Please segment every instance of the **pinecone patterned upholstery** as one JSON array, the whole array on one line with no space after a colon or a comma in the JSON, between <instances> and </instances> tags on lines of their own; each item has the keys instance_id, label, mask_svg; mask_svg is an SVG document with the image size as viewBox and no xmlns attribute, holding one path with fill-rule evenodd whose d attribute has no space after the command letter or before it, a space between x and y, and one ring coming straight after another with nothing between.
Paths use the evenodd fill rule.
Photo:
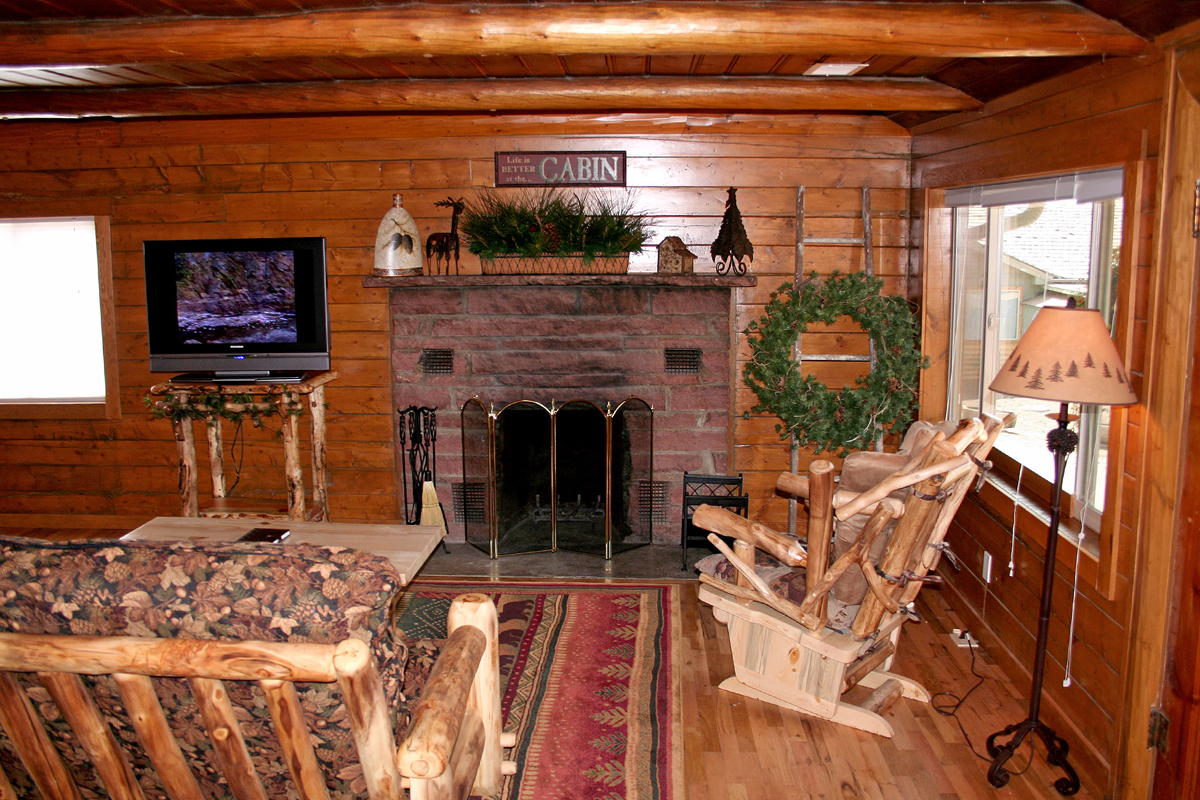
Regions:
<instances>
[{"instance_id":1,"label":"pinecone patterned upholstery","mask_svg":"<svg viewBox=\"0 0 1200 800\"><path fill-rule=\"evenodd\" d=\"M392 604L401 586L397 572L387 558L345 548L229 542L124 542L108 540L57 542L0 537L0 630L11 632L334 643L353 636L370 644L394 718L393 730L398 743L408 725L407 705L420 686L405 685L406 666L412 668L414 681L424 681L433 657L423 645L417 664L409 664L407 643L392 636ZM296 684L332 798L361 798L366 792L338 684ZM258 773L270 798L286 798L292 782L270 725L270 714L256 685L230 681L227 685ZM160 701L203 790L213 799L231 796L215 767L211 747L186 681L174 679L156 680ZM49 724L59 748L87 798L108 797L45 690L32 675L23 686ZM116 687L106 675L92 685L119 742L130 742L127 755L148 799L168 796L144 757L124 714ZM0 731L0 764L22 799L41 797L4 734Z\"/></svg>"}]
</instances>

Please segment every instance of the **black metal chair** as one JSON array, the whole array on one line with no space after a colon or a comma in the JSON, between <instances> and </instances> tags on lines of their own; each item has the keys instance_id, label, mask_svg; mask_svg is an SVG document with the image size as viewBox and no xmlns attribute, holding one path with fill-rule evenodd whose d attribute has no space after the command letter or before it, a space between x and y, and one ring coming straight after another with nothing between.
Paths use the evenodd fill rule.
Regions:
<instances>
[{"instance_id":1,"label":"black metal chair","mask_svg":"<svg viewBox=\"0 0 1200 800\"><path fill-rule=\"evenodd\" d=\"M687 551L689 544L694 543L710 547L707 538L709 532L694 526L691 521L695 508L703 504L726 508L748 518L749 495L743 493L743 478L741 473L735 476L729 475L713 475L689 473L685 471L683 477L682 520L681 540L682 554L682 569L687 570Z\"/></svg>"}]
</instances>

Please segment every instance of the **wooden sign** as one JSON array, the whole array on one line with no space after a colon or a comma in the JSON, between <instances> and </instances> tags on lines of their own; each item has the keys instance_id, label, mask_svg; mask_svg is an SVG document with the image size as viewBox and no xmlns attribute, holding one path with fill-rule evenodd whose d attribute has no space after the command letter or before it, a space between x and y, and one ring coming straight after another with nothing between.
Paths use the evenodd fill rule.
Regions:
<instances>
[{"instance_id":1,"label":"wooden sign","mask_svg":"<svg viewBox=\"0 0 1200 800\"><path fill-rule=\"evenodd\" d=\"M626 153L622 151L538 151L495 152L495 186L611 186L624 187L626 183Z\"/></svg>"}]
</instances>

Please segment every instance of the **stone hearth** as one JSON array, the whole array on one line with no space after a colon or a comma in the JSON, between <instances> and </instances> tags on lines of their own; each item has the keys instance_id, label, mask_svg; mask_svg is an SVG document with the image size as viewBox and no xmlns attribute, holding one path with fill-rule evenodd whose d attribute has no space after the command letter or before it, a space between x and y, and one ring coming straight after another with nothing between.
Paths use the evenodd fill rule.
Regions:
<instances>
[{"instance_id":1,"label":"stone hearth","mask_svg":"<svg viewBox=\"0 0 1200 800\"><path fill-rule=\"evenodd\" d=\"M754 286L754 277L635 275L443 276L365 279L365 286L389 289L392 330L393 399L395 407L428 406L437 408L437 482L453 539L463 539L462 500L450 488L463 482L461 408L474 396L497 409L520 400L562 404L576 399L615 404L636 395L654 407L654 478L669 487L669 501L653 525L654 542L678 542L682 471L721 473L727 471L731 428L733 352L733 291L738 286Z\"/></svg>"}]
</instances>

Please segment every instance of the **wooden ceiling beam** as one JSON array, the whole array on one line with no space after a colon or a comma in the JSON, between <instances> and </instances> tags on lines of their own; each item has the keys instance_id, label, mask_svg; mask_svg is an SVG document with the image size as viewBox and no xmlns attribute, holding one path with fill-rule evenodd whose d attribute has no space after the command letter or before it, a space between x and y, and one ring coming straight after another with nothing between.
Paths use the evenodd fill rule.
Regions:
<instances>
[{"instance_id":1,"label":"wooden ceiling beam","mask_svg":"<svg viewBox=\"0 0 1200 800\"><path fill-rule=\"evenodd\" d=\"M755 4L723 2L658 2L633 3L497 5L420 4L350 11L320 11L270 17L139 19L1 23L0 28L0 67L104 66L148 63L329 57L627 54L679 55L798 54L835 55L872 54L939 57L987 57L1133 55L1145 52L1149 44L1116 23L1074 4L1056 1L1001 3L896 3L769 0Z\"/></svg>"},{"instance_id":2,"label":"wooden ceiling beam","mask_svg":"<svg viewBox=\"0 0 1200 800\"><path fill-rule=\"evenodd\" d=\"M624 78L384 80L262 84L177 88L0 90L0 117L171 116L205 116L312 113L379 112L461 112L685 110L690 111L960 111L980 107L980 102L953 88L924 79L850 78L753 78L638 77Z\"/></svg>"}]
</instances>

